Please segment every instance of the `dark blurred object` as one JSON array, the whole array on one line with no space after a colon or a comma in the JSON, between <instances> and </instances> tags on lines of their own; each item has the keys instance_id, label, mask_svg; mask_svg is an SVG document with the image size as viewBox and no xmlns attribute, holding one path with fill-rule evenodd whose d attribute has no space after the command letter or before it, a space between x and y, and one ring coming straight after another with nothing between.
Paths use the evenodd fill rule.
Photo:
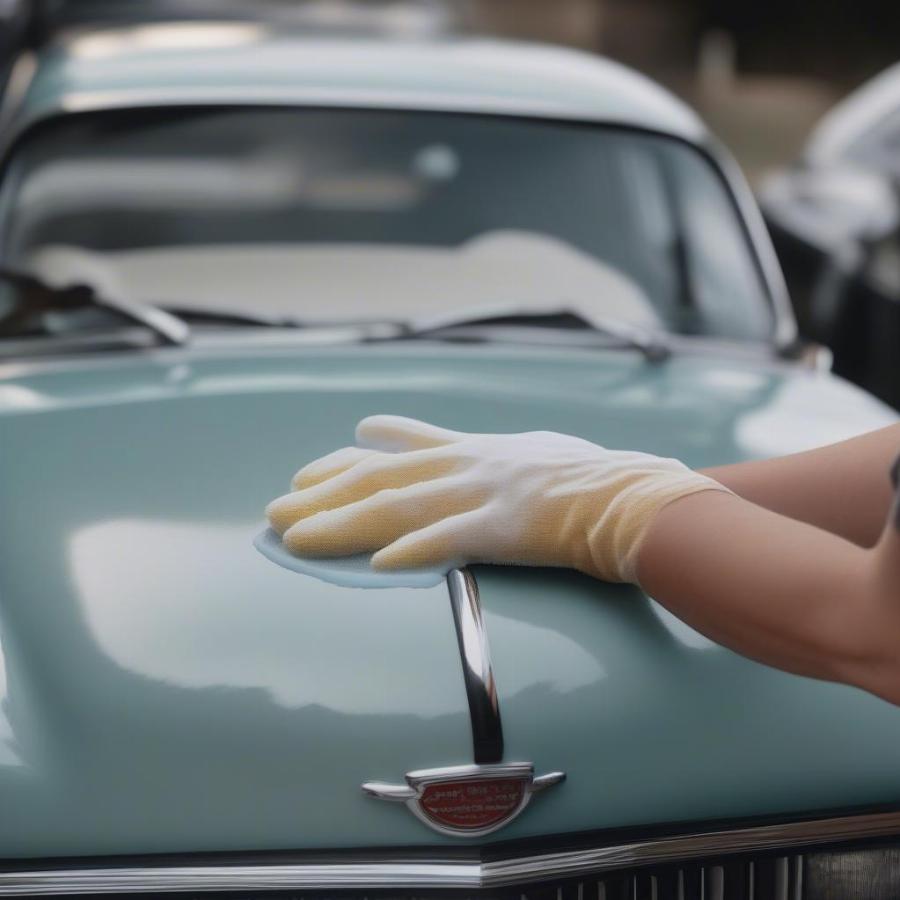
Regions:
<instances>
[{"instance_id":1,"label":"dark blurred object","mask_svg":"<svg viewBox=\"0 0 900 900\"><path fill-rule=\"evenodd\" d=\"M27 4L31 11L29 38L34 43L44 43L59 31L86 25L121 25L166 21L203 20L225 20L258 21L307 30L378 33L408 33L418 35L442 32L451 28L455 20L451 5L440 0L252 0L99 0L33 0Z\"/></svg>"},{"instance_id":2,"label":"dark blurred object","mask_svg":"<svg viewBox=\"0 0 900 900\"><path fill-rule=\"evenodd\" d=\"M876 77L835 107L816 128L799 162L772 177L761 188L761 203L790 287L802 335L830 345L835 355L835 370L900 409L900 64Z\"/></svg>"},{"instance_id":3,"label":"dark blurred object","mask_svg":"<svg viewBox=\"0 0 900 900\"><path fill-rule=\"evenodd\" d=\"M32 5L26 0L0 0L0 69L3 83L5 83L13 55L26 41L26 36L31 19Z\"/></svg>"},{"instance_id":4,"label":"dark blurred object","mask_svg":"<svg viewBox=\"0 0 900 900\"><path fill-rule=\"evenodd\" d=\"M703 29L718 28L736 36L738 43L737 64L742 73L750 75L769 73L792 75L838 84L845 89L855 87L893 63L897 57L897 40L900 33L900 4L883 0L834 0L813 4L806 0L693 0L688 5L693 7L698 24ZM671 0L673 6L680 4L682 0Z\"/></svg>"}]
</instances>

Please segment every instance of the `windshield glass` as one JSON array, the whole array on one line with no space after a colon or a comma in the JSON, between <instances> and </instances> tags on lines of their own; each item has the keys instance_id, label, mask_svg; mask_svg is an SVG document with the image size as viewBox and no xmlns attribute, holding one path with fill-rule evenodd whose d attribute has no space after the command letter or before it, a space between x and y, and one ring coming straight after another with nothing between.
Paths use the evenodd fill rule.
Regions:
<instances>
[{"instance_id":1,"label":"windshield glass","mask_svg":"<svg viewBox=\"0 0 900 900\"><path fill-rule=\"evenodd\" d=\"M683 333L761 340L772 332L771 312L735 208L718 173L701 153L673 139L618 128L472 115L361 110L232 109L74 115L39 129L18 150L6 180L1 223L4 261L55 283L85 282L122 301L266 313L310 320L410 319L508 305L535 310L563 306L591 315Z\"/></svg>"}]
</instances>

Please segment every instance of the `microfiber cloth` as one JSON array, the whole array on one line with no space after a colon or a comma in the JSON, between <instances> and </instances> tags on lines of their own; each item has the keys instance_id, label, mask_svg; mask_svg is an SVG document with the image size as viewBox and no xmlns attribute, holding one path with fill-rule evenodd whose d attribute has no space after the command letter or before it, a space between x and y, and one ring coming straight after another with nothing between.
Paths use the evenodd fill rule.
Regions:
<instances>
[{"instance_id":1,"label":"microfiber cloth","mask_svg":"<svg viewBox=\"0 0 900 900\"><path fill-rule=\"evenodd\" d=\"M305 575L309 575L339 586L369 588L416 587L420 588L431 587L442 582L447 574L446 568L430 568L389 571L379 571L371 568L371 553L337 558L316 558L296 556L285 548L278 533L266 526L254 539L254 545L261 554L273 562L285 568Z\"/></svg>"}]
</instances>

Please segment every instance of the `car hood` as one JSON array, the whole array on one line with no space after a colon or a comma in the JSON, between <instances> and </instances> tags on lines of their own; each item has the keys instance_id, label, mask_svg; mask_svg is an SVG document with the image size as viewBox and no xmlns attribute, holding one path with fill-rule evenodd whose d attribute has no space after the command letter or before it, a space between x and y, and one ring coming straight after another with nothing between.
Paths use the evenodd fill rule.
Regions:
<instances>
[{"instance_id":1,"label":"car hood","mask_svg":"<svg viewBox=\"0 0 900 900\"><path fill-rule=\"evenodd\" d=\"M454 840L428 831L402 807L363 796L364 780L400 781L408 770L472 762L469 715L446 585L370 590L337 586L280 568L252 548L266 505L304 461L352 441L354 422L375 411L411 415L465 430L561 429L612 446L676 456L695 466L797 450L894 421L887 409L837 379L772 364L685 355L655 367L634 354L421 344L400 347L300 348L93 358L6 370L0 392L0 857L431 844ZM632 587L607 585L564 571L477 567L506 735L506 757L569 775L496 837L506 838L646 823L790 812L900 800L900 711L862 692L779 673L739 657L695 633Z\"/></svg>"}]
</instances>

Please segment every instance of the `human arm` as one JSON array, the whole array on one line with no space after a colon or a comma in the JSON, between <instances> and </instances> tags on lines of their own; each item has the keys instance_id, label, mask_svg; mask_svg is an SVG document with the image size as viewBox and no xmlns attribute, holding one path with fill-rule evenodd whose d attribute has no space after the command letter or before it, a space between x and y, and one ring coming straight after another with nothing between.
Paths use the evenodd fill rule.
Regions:
<instances>
[{"instance_id":1,"label":"human arm","mask_svg":"<svg viewBox=\"0 0 900 900\"><path fill-rule=\"evenodd\" d=\"M900 534L896 502L885 520L886 504L881 504L882 533L875 547L865 548L819 528L779 515L733 495L702 493L679 499L661 510L648 529L638 555L637 572L641 587L674 614L716 641L754 659L799 674L855 685L900 705ZM881 478L890 485L884 468Z\"/></svg>"},{"instance_id":2,"label":"human arm","mask_svg":"<svg viewBox=\"0 0 900 900\"><path fill-rule=\"evenodd\" d=\"M900 423L843 441L801 453L701 470L741 497L776 513L816 526L862 546L873 546L883 530L885 511L891 501L891 486L885 475L900 450Z\"/></svg>"}]
</instances>

